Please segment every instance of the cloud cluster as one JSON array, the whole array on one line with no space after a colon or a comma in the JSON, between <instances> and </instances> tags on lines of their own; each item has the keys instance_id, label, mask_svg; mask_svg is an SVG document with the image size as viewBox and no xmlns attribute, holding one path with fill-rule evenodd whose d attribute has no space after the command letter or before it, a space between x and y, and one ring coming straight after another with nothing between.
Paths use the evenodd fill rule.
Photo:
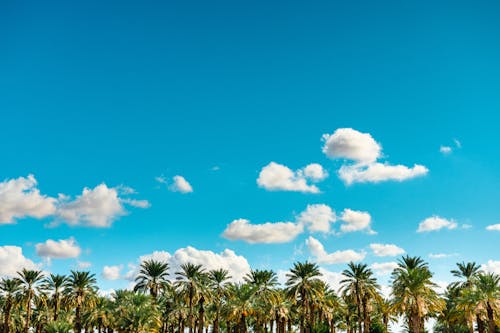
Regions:
<instances>
[{"instance_id":1,"label":"cloud cluster","mask_svg":"<svg viewBox=\"0 0 500 333\"><path fill-rule=\"evenodd\" d=\"M57 241L49 239L43 243L39 243L35 245L37 255L44 258L53 259L51 258L58 259L75 258L79 256L81 252L81 249L76 242L74 238L70 238L66 240L62 239Z\"/></svg>"},{"instance_id":2,"label":"cloud cluster","mask_svg":"<svg viewBox=\"0 0 500 333\"><path fill-rule=\"evenodd\" d=\"M489 231L500 231L500 223L498 224L488 225L485 229Z\"/></svg>"},{"instance_id":3,"label":"cloud cluster","mask_svg":"<svg viewBox=\"0 0 500 333\"><path fill-rule=\"evenodd\" d=\"M237 254L230 249L226 249L219 253L205 250L199 250L193 247L190 246L178 249L172 256L169 252L163 251L156 251L150 254L144 255L139 258L138 263L129 265L130 271L124 276L132 281L138 273L140 263L152 259L168 263L170 278L175 280L175 273L179 271L182 264L191 263L197 265L202 265L206 270L219 269L224 269L228 270L231 276L231 281L242 281L243 277L250 271L250 266L246 258Z\"/></svg>"},{"instance_id":4,"label":"cloud cluster","mask_svg":"<svg viewBox=\"0 0 500 333\"><path fill-rule=\"evenodd\" d=\"M275 222L273 223L269 222L261 224L251 224L249 220L243 219L236 219L228 225L223 233L223 237L232 240L243 240L249 243L283 243L288 242L296 238L303 230L303 225L290 222Z\"/></svg>"},{"instance_id":5,"label":"cloud cluster","mask_svg":"<svg viewBox=\"0 0 500 333\"><path fill-rule=\"evenodd\" d=\"M242 240L251 243L283 243L292 241L300 234L307 230L308 232L313 233L317 232L324 233L329 233L331 229L331 225L339 219L342 223L340 227L340 232L345 233L359 231L365 231L371 234L376 234L371 228L371 218L370 213L348 209L345 209L338 219L335 212L330 206L323 204L313 204L307 206L306 209L296 216L295 222L290 221L282 222L268 222L260 224L251 224L249 220L240 218L233 221L227 226L222 235L225 238L232 240Z\"/></svg>"},{"instance_id":6,"label":"cloud cluster","mask_svg":"<svg viewBox=\"0 0 500 333\"><path fill-rule=\"evenodd\" d=\"M23 268L30 269L39 269L40 265L35 263L31 260L25 257L23 254L22 248L17 246L0 246L0 277L5 276L12 277L16 275L18 271L22 270Z\"/></svg>"},{"instance_id":7,"label":"cloud cluster","mask_svg":"<svg viewBox=\"0 0 500 333\"><path fill-rule=\"evenodd\" d=\"M324 180L328 175L327 171L320 165L315 163L310 164L303 168L295 171L284 165L273 162L271 162L262 168L259 174L257 181L258 186L270 191L290 191L308 193L320 193L319 188L315 185L308 182L318 182Z\"/></svg>"},{"instance_id":8,"label":"cloud cluster","mask_svg":"<svg viewBox=\"0 0 500 333\"><path fill-rule=\"evenodd\" d=\"M105 266L103 267L102 276L105 280L111 280L109 281L117 280L121 278L121 270L123 269L123 265L117 265L113 266Z\"/></svg>"},{"instance_id":9,"label":"cloud cluster","mask_svg":"<svg viewBox=\"0 0 500 333\"><path fill-rule=\"evenodd\" d=\"M427 218L421 222L420 223L417 230L418 233L424 232L437 231L443 229L450 229L448 230L456 229L458 225L457 224L454 220L450 220L437 216L433 216Z\"/></svg>"},{"instance_id":10,"label":"cloud cluster","mask_svg":"<svg viewBox=\"0 0 500 333\"><path fill-rule=\"evenodd\" d=\"M377 275L382 276L388 275L392 273L394 269L398 267L398 264L395 262L389 262L379 263L375 262L369 267L374 270Z\"/></svg>"},{"instance_id":11,"label":"cloud cluster","mask_svg":"<svg viewBox=\"0 0 500 333\"><path fill-rule=\"evenodd\" d=\"M404 249L393 244L388 244L372 243L374 244L370 244L370 248L373 252L374 255L380 257L392 256L396 256L401 255L405 253Z\"/></svg>"},{"instance_id":12,"label":"cloud cluster","mask_svg":"<svg viewBox=\"0 0 500 333\"><path fill-rule=\"evenodd\" d=\"M336 264L360 261L364 259L367 254L364 252L358 252L350 249L348 250L342 250L336 251L332 253L327 253L323 245L320 241L310 235L306 241L306 244L311 254L318 263L329 264Z\"/></svg>"},{"instance_id":13,"label":"cloud cluster","mask_svg":"<svg viewBox=\"0 0 500 333\"><path fill-rule=\"evenodd\" d=\"M69 196L61 194L56 198L40 194L35 177L32 175L15 179L10 179L0 182L0 224L14 223L16 219L25 218L46 218L50 217L55 220L53 224L64 223L71 225L78 225L96 227L109 227L116 219L126 214L125 205L143 208L150 207L149 202L145 200L137 200L119 196L119 192L123 195L135 193L132 189L124 186L110 187L103 183L93 188L84 188L81 195L72 200Z\"/></svg>"},{"instance_id":14,"label":"cloud cluster","mask_svg":"<svg viewBox=\"0 0 500 333\"><path fill-rule=\"evenodd\" d=\"M176 175L172 177L171 181L166 178L166 177L162 175L155 178L155 180L159 183L167 185L168 189L173 192L178 192L184 194L191 193L193 192L193 188L191 184L182 176L180 175Z\"/></svg>"},{"instance_id":15,"label":"cloud cluster","mask_svg":"<svg viewBox=\"0 0 500 333\"><path fill-rule=\"evenodd\" d=\"M377 161L382 157L382 146L377 142L373 138L369 133L363 133L351 128L339 128L332 134L323 134L324 145L322 151L329 157L333 159L343 159L347 161L341 167L338 172L339 177L348 185L356 183L375 183L392 180L395 181L402 181L424 175L428 173L428 169L422 165L416 164L412 167L408 167L403 165L392 165L387 162L383 163Z\"/></svg>"},{"instance_id":16,"label":"cloud cluster","mask_svg":"<svg viewBox=\"0 0 500 333\"><path fill-rule=\"evenodd\" d=\"M481 269L486 272L488 273L492 273L500 275L500 261L491 260L487 260L489 261L485 264L481 265Z\"/></svg>"},{"instance_id":17,"label":"cloud cluster","mask_svg":"<svg viewBox=\"0 0 500 333\"><path fill-rule=\"evenodd\" d=\"M16 219L30 217L39 219L55 214L57 200L53 198L41 194L37 186L37 182L33 174L26 177L21 177L14 179L10 179L0 182L0 224L14 223Z\"/></svg>"},{"instance_id":18,"label":"cloud cluster","mask_svg":"<svg viewBox=\"0 0 500 333\"><path fill-rule=\"evenodd\" d=\"M341 225L340 230L345 233L365 230L370 234L375 234L377 233L370 228L371 222L371 215L367 212L351 210L352 209L344 209L340 219L345 223Z\"/></svg>"}]
</instances>

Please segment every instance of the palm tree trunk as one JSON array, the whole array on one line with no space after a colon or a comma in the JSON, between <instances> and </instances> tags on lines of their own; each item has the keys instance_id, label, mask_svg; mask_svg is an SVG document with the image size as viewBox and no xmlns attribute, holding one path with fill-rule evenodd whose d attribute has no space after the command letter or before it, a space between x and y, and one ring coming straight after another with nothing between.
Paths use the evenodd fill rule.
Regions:
<instances>
[{"instance_id":1,"label":"palm tree trunk","mask_svg":"<svg viewBox=\"0 0 500 333\"><path fill-rule=\"evenodd\" d=\"M26 321L24 331L26 333L30 332L29 331L31 315L31 302L32 294L30 290L28 293L28 298L26 306L27 311L26 314Z\"/></svg>"},{"instance_id":2,"label":"palm tree trunk","mask_svg":"<svg viewBox=\"0 0 500 333\"><path fill-rule=\"evenodd\" d=\"M199 304L200 308L199 309L199 322L198 331L199 333L203 333L204 323L204 301L205 301L203 296L200 297Z\"/></svg>"},{"instance_id":3,"label":"palm tree trunk","mask_svg":"<svg viewBox=\"0 0 500 333\"><path fill-rule=\"evenodd\" d=\"M495 331L496 333L496 327L494 317L494 312L490 302L487 302L487 307L488 325L488 332L494 333Z\"/></svg>"},{"instance_id":4,"label":"palm tree trunk","mask_svg":"<svg viewBox=\"0 0 500 333\"><path fill-rule=\"evenodd\" d=\"M189 333L193 333L194 324L193 307L193 299L194 297L192 288L190 288L189 295L189 311L188 315L189 329Z\"/></svg>"},{"instance_id":5,"label":"palm tree trunk","mask_svg":"<svg viewBox=\"0 0 500 333\"><path fill-rule=\"evenodd\" d=\"M4 324L3 322L4 327L3 331L6 333L10 333L10 321L11 313L12 303L10 299L7 299L5 307L4 316Z\"/></svg>"},{"instance_id":6,"label":"palm tree trunk","mask_svg":"<svg viewBox=\"0 0 500 333\"><path fill-rule=\"evenodd\" d=\"M478 333L484 333L485 331L485 329L484 322L478 314L476 315L477 327Z\"/></svg>"}]
</instances>

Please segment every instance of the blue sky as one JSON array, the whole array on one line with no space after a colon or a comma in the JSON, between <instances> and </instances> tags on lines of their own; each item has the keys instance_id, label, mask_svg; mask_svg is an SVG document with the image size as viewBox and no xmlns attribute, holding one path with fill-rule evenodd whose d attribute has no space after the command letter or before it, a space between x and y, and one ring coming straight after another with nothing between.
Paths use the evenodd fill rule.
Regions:
<instances>
[{"instance_id":1,"label":"blue sky","mask_svg":"<svg viewBox=\"0 0 500 333\"><path fill-rule=\"evenodd\" d=\"M219 254L227 248L246 258L251 267L285 270L296 260L320 260L305 243L311 237L323 244L326 253L352 249L369 264L393 262L397 257L376 257L369 244L392 244L429 261L438 281L448 281L454 262L472 260L498 270L498 231L485 228L499 223L500 159L498 152L500 113L500 51L497 1L402 2L396 1L346 3L337 1L300 2L262 1L175 2L89 1L79 3L26 1L2 3L0 13L0 108L3 126L0 135L1 165L0 220L0 261L12 268L31 261L49 271L61 272L77 268L77 262L88 262L104 288L126 287L129 283L124 277L141 256L157 251L176 252L189 246ZM249 243L242 237L224 238L226 227L239 218L254 224L284 222L303 231L285 243ZM307 178L303 169L292 176L320 189L318 194L288 189L273 177L274 190L257 183L260 174L272 161L295 171L317 163L329 177ZM416 163L427 170L407 179L347 183L338 174L342 166L361 172L378 163L383 166L402 165L410 172ZM327 204L337 215L327 232L312 232L297 219L309 204ZM366 228L350 232L341 232L343 209L369 213L373 235ZM420 222L435 215L450 223L441 230L417 232ZM173 176L182 176L192 187L192 192L172 191ZM118 280L106 280L102 274L104 266L121 266ZM356 148L365 154L380 147L375 159L345 158ZM330 157L322 151L326 143L323 135L337 133L342 143L332 140ZM41 257L47 240L54 240L60 251ZM328 264L324 258L321 266L334 273L342 270L346 264ZM23 251L15 257L4 246L16 246ZM445 258L429 258L429 253L452 255ZM85 187L91 199L78 199ZM383 170L387 178L393 177L394 170ZM449 147L451 151L443 154L439 147ZM24 191L14 186L29 183ZM95 190L101 183L102 197ZM127 194L127 186L138 193Z\"/></svg>"}]
</instances>

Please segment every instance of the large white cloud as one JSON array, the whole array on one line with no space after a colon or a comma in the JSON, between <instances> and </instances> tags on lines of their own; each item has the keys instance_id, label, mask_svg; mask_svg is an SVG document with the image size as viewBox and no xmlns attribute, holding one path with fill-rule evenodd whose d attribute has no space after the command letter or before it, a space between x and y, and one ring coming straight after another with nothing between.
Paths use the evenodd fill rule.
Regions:
<instances>
[{"instance_id":1,"label":"large white cloud","mask_svg":"<svg viewBox=\"0 0 500 333\"><path fill-rule=\"evenodd\" d=\"M427 218L421 222L420 223L418 227L417 232L425 232L436 231L444 228L447 229L454 229L458 227L457 223L453 220L442 218L438 216L434 216Z\"/></svg>"},{"instance_id":2,"label":"large white cloud","mask_svg":"<svg viewBox=\"0 0 500 333\"><path fill-rule=\"evenodd\" d=\"M17 246L0 246L0 277L5 276L12 277L16 275L18 271L22 270L23 268L30 269L39 269L41 265L40 264L36 264L31 260L25 257L23 254L22 248Z\"/></svg>"},{"instance_id":3,"label":"large white cloud","mask_svg":"<svg viewBox=\"0 0 500 333\"><path fill-rule=\"evenodd\" d=\"M121 277L121 273L120 273L123 268L123 265L116 265L112 266L104 266L103 269L102 273L102 277L107 280L117 280Z\"/></svg>"},{"instance_id":4,"label":"large white cloud","mask_svg":"<svg viewBox=\"0 0 500 333\"><path fill-rule=\"evenodd\" d=\"M332 134L324 134L323 137L324 142L323 151L329 158L339 158L351 160L365 164L376 161L381 155L382 148L380 144L376 142L370 134L360 132L351 128L339 128Z\"/></svg>"},{"instance_id":5,"label":"large white cloud","mask_svg":"<svg viewBox=\"0 0 500 333\"><path fill-rule=\"evenodd\" d=\"M486 230L491 231L500 231L500 223L498 224L488 225L486 228Z\"/></svg>"},{"instance_id":6,"label":"large white cloud","mask_svg":"<svg viewBox=\"0 0 500 333\"><path fill-rule=\"evenodd\" d=\"M179 271L182 264L191 263L197 265L202 265L205 270L222 269L228 270L231 276L231 281L242 281L243 277L250 271L250 266L246 258L229 249L226 249L219 253L206 250L199 250L193 247L190 246L178 249L173 255L165 251L156 251L150 254L141 256L138 260L139 264L144 261L153 259L159 261L169 263L169 275L171 280L175 279L175 273ZM128 279L133 280L138 272L138 265L133 264L129 265L130 271L125 275Z\"/></svg>"},{"instance_id":7,"label":"large white cloud","mask_svg":"<svg viewBox=\"0 0 500 333\"><path fill-rule=\"evenodd\" d=\"M340 218L344 223L342 224L340 228L342 232L351 232L364 230L371 234L376 234L371 228L371 215L367 212L351 210L352 209L344 209L344 210Z\"/></svg>"},{"instance_id":8,"label":"large white cloud","mask_svg":"<svg viewBox=\"0 0 500 333\"><path fill-rule=\"evenodd\" d=\"M393 244L388 244L372 243L374 244L370 244L370 247L373 252L375 256L381 257L390 256L395 256L400 255L405 253L404 249Z\"/></svg>"},{"instance_id":9,"label":"large white cloud","mask_svg":"<svg viewBox=\"0 0 500 333\"><path fill-rule=\"evenodd\" d=\"M236 219L228 225L223 233L223 237L233 240L243 240L249 243L283 243L288 242L296 238L303 230L303 225L291 222L275 222L273 223L269 222L261 224L250 224L250 221L245 219Z\"/></svg>"},{"instance_id":10,"label":"large white cloud","mask_svg":"<svg viewBox=\"0 0 500 333\"><path fill-rule=\"evenodd\" d=\"M375 183L392 180L395 181L402 181L424 175L428 173L428 169L422 165L416 164L412 167L408 167L403 165L392 165L387 162L383 163L378 161L382 157L382 148L380 144L376 142L369 133L363 133L350 128L339 128L332 135L327 134L323 135L324 144L323 151L327 156L333 159L348 159L341 167L338 172L339 177L348 185L355 183Z\"/></svg>"},{"instance_id":11,"label":"large white cloud","mask_svg":"<svg viewBox=\"0 0 500 333\"><path fill-rule=\"evenodd\" d=\"M35 245L37 255L41 257L48 258L55 258L59 259L70 258L75 258L79 256L81 252L81 249L78 245L74 238L70 238L66 240L62 239L57 241L49 239L43 243L39 243Z\"/></svg>"},{"instance_id":12,"label":"large white cloud","mask_svg":"<svg viewBox=\"0 0 500 333\"><path fill-rule=\"evenodd\" d=\"M377 263L378 262L371 264L370 268L374 270L377 275L383 276L391 274L394 269L398 267L398 264L395 262L391 262Z\"/></svg>"},{"instance_id":13,"label":"large white cloud","mask_svg":"<svg viewBox=\"0 0 500 333\"><path fill-rule=\"evenodd\" d=\"M323 204L314 204L312 205L308 205L306 209L298 215L297 220L298 223L305 225L310 232L321 232L326 233L330 231L331 222L332 223L336 221L336 215L330 206Z\"/></svg>"},{"instance_id":14,"label":"large white cloud","mask_svg":"<svg viewBox=\"0 0 500 333\"><path fill-rule=\"evenodd\" d=\"M486 272L495 274L500 275L500 261L490 260L488 260L488 262L482 265L481 264L481 269Z\"/></svg>"},{"instance_id":15,"label":"large white cloud","mask_svg":"<svg viewBox=\"0 0 500 333\"><path fill-rule=\"evenodd\" d=\"M363 260L367 254L364 252L358 252L350 249L348 250L336 251L332 253L327 253L324 248L323 244L313 237L311 236L306 240L306 244L310 252L314 258L318 263L328 264L332 264L347 263L352 261L354 262Z\"/></svg>"},{"instance_id":16,"label":"large white cloud","mask_svg":"<svg viewBox=\"0 0 500 333\"><path fill-rule=\"evenodd\" d=\"M258 186L271 191L291 191L309 193L319 193L320 191L316 185L310 184L307 181L316 182L325 179L328 175L321 165L317 164L310 164L304 168L294 171L286 166L275 162L271 162L261 169L257 182Z\"/></svg>"},{"instance_id":17,"label":"large white cloud","mask_svg":"<svg viewBox=\"0 0 500 333\"><path fill-rule=\"evenodd\" d=\"M0 224L10 223L14 223L15 219L28 217L43 218L52 215L56 209L56 199L41 194L37 186L37 182L33 174L26 177L20 177L16 179L10 179L0 182Z\"/></svg>"},{"instance_id":18,"label":"large white cloud","mask_svg":"<svg viewBox=\"0 0 500 333\"><path fill-rule=\"evenodd\" d=\"M109 227L117 218L127 214L115 188L110 188L104 183L92 188L84 188L82 194L72 201L62 201L57 211L57 218L71 225L79 225L97 227Z\"/></svg>"},{"instance_id":19,"label":"large white cloud","mask_svg":"<svg viewBox=\"0 0 500 333\"><path fill-rule=\"evenodd\" d=\"M339 173L339 177L348 185L355 183L376 183L389 180L400 181L400 182L406 180L427 174L428 170L425 166L416 164L412 167L408 167L403 165L391 165L387 163L374 163L366 166L360 165L345 165L340 168Z\"/></svg>"}]
</instances>

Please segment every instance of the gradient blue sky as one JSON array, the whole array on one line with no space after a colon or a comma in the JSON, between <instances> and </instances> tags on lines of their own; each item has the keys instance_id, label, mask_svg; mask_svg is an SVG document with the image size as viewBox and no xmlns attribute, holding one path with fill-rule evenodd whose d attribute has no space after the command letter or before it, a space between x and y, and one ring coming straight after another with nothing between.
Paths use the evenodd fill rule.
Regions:
<instances>
[{"instance_id":1,"label":"gradient blue sky","mask_svg":"<svg viewBox=\"0 0 500 333\"><path fill-rule=\"evenodd\" d=\"M0 41L1 181L34 175L41 193L55 198L60 192L75 198L86 187L127 185L139 192L130 197L149 201L151 207L144 209L127 206L128 214L117 219L109 229L61 225L46 227L54 218L18 218L15 223L0 225L0 246L11 245L22 247L23 255L48 270L62 272L75 267L77 260L89 262L104 288L127 286L127 280L105 281L100 274L104 265L126 265L155 250L174 251L189 246L218 253L228 248L245 257L254 268L288 269L293 261L312 257L304 244L308 232L285 244L249 244L220 237L227 225L240 217L256 223L290 221L309 204L327 204L340 213L345 208L369 212L376 235L359 232L337 235L312 234L330 251L350 249L367 252L365 262L389 262L396 258L375 258L368 246L372 243L392 243L429 260L438 280L451 280L449 272L455 262L499 260L498 231L486 231L486 226L500 223L499 207L500 189L499 125L500 121L500 3L496 1L361 1L351 2L329 1L304 2L294 1L4 1L0 6ZM323 154L321 136L341 128L352 128L370 135L382 145L385 159L393 164L423 164L429 169L428 175L400 182L393 181L347 185L336 176L342 161L330 159ZM273 160L295 170L314 162L322 165L331 176L317 184L322 194L267 190L256 185L260 170ZM34 244L73 237L83 250L78 259L53 259L50 265L36 254ZM455 220L459 228L417 234L418 223L433 215ZM167 179L182 174L195 190L191 193L172 192L154 179L162 175ZM429 253L455 254L442 260L428 258ZM345 265L322 265L330 271L341 271ZM453 147L451 154L440 153L440 145Z\"/></svg>"}]
</instances>

